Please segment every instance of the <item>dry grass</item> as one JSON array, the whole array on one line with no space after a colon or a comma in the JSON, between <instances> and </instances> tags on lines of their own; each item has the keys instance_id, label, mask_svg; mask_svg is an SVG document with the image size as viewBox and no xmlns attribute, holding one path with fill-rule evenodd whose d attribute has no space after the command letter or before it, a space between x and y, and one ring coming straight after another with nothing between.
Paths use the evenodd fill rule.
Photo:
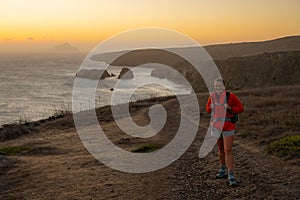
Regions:
<instances>
[{"instance_id":1,"label":"dry grass","mask_svg":"<svg viewBox=\"0 0 300 200\"><path fill-rule=\"evenodd\" d=\"M37 133L3 142L1 146L28 146L32 147L30 151L9 157L1 156L0 170L2 174L0 177L1 199L32 199L32 195L37 199L180 199L200 199L205 196L210 199L227 198L237 199L246 196L250 199L264 198L279 199L295 199L299 190L299 178L295 175L299 170L299 162L290 163L297 160L296 156L289 160L276 159L262 151L253 151L257 146L266 149L271 143L289 135L297 135L299 124L299 105L298 97L300 86L249 90L245 91L234 91L244 104L246 110L240 116L234 150L236 162L236 176L240 186L232 191L228 189L227 180L221 181L215 181L214 176L218 167L216 151L212 151L205 159L199 160L198 155L199 148L206 130L204 125L210 119L210 115L202 111L209 95L205 94L198 94L199 103L202 112L201 119L201 126L194 142L186 153L179 159L167 167L154 172L143 174L135 174L119 172L100 163L87 152L80 140L74 126L72 116L41 122ZM180 107L175 99L165 99L160 102L153 99L149 102L145 101L132 104L132 118L139 124L145 124L148 120L149 106L159 102L167 109L168 119L166 125L159 134L148 139L130 137L120 131L112 119L110 107L101 108L96 111L103 129L111 141L121 148L128 151L152 144L163 146L171 141L177 131L180 120ZM245 148L245 143L250 148Z\"/></svg>"},{"instance_id":2,"label":"dry grass","mask_svg":"<svg viewBox=\"0 0 300 200\"><path fill-rule=\"evenodd\" d=\"M243 103L245 107L245 112L240 115L240 120L238 124L238 133L241 139L245 143L250 143L256 146L261 147L266 150L269 144L286 136L295 135L299 135L299 129L300 125L299 121L300 117L300 86L286 86L282 87L277 87L254 89L243 91L237 91L236 93Z\"/></svg>"}]
</instances>

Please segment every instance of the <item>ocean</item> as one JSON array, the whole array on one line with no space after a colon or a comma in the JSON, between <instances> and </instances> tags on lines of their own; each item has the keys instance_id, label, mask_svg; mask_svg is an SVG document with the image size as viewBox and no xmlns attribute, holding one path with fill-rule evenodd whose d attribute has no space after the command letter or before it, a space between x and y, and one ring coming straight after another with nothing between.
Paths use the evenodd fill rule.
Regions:
<instances>
[{"instance_id":1,"label":"ocean","mask_svg":"<svg viewBox=\"0 0 300 200\"><path fill-rule=\"evenodd\" d=\"M1 71L0 76L0 125L11 123L15 123L27 121L33 121L49 117L61 110L71 110L72 106L72 94L75 75L79 68L85 56L84 54L76 55L68 54L70 55L26 54L0 54L0 67ZM111 90L118 81L117 76L108 78L99 82L96 92L96 107L114 104L122 103L126 100L125 96L135 88L134 92L130 99L132 101L150 98L159 96L163 96L183 94L188 94L191 92L186 86L178 84L166 79L161 79L151 76L152 68L143 68L134 71L134 81L130 80L126 80L115 90ZM118 76L122 67L117 67L109 66L109 73L113 73ZM117 100L112 103L110 97L113 91ZM148 81L154 82L155 84L141 86Z\"/></svg>"}]
</instances>

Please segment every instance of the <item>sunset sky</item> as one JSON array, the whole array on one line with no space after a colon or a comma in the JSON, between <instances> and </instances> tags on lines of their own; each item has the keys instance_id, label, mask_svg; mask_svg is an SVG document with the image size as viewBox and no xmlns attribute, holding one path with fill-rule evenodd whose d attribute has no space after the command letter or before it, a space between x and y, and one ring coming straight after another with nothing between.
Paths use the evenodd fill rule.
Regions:
<instances>
[{"instance_id":1,"label":"sunset sky","mask_svg":"<svg viewBox=\"0 0 300 200\"><path fill-rule=\"evenodd\" d=\"M221 43L267 40L290 35L300 35L300 0L294 0L205 0L153 0L149 1L133 0L0 0L0 50L31 49L45 48L52 45L68 42L79 48L87 50L107 38L120 32L141 27L161 27L176 30L191 37L203 45Z\"/></svg>"}]
</instances>

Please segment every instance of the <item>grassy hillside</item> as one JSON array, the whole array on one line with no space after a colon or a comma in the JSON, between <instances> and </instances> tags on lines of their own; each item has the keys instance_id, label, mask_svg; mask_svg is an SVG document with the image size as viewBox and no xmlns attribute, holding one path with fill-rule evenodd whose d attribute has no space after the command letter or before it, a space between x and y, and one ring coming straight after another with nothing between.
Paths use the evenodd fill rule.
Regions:
<instances>
[{"instance_id":1,"label":"grassy hillside","mask_svg":"<svg viewBox=\"0 0 300 200\"><path fill-rule=\"evenodd\" d=\"M223 44L204 46L204 48L214 60L223 60L234 57L240 57L257 55L265 53L282 52L300 50L300 36L292 36L288 37L285 37L272 40L257 42L247 42L239 43ZM113 62L114 65L121 65L134 66L142 62L147 64L147 59L152 58L159 60L169 60L170 57L166 57L166 54L157 54L153 55L153 50L139 50L135 51L130 51L110 52L103 54L98 54L93 56L92 60L105 61L109 63L113 61L113 58L115 58L122 54L127 53L126 58L124 57ZM184 48L172 48L173 50L186 52L187 53L198 47L188 47Z\"/></svg>"},{"instance_id":2,"label":"grassy hillside","mask_svg":"<svg viewBox=\"0 0 300 200\"><path fill-rule=\"evenodd\" d=\"M300 50L300 36L291 36L289 37L285 37L272 40L257 42L248 42L238 43L224 44L205 46L205 48L212 57L213 59L218 60L222 60L227 59L233 57L241 57L248 56L257 55L265 53L277 52L286 51L291 51Z\"/></svg>"}]
</instances>

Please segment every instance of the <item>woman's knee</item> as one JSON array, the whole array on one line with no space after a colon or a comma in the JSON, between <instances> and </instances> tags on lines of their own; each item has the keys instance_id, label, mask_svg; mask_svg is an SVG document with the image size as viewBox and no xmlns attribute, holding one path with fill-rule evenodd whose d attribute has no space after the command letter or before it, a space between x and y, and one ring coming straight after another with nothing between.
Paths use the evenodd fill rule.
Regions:
<instances>
[{"instance_id":1,"label":"woman's knee","mask_svg":"<svg viewBox=\"0 0 300 200\"><path fill-rule=\"evenodd\" d=\"M225 154L224 147L220 147L219 145L218 150L218 152L222 154Z\"/></svg>"},{"instance_id":2,"label":"woman's knee","mask_svg":"<svg viewBox=\"0 0 300 200\"><path fill-rule=\"evenodd\" d=\"M232 148L225 148L224 152L225 152L226 155L232 155Z\"/></svg>"}]
</instances>

